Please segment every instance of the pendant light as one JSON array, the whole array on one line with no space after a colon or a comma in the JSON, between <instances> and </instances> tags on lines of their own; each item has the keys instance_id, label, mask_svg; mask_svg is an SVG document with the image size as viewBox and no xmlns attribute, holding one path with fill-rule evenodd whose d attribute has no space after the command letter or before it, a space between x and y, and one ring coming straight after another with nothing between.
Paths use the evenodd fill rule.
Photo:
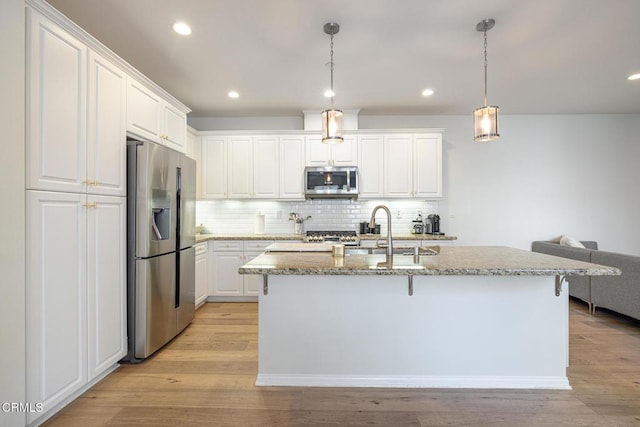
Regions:
<instances>
[{"instance_id":1,"label":"pendant light","mask_svg":"<svg viewBox=\"0 0 640 427\"><path fill-rule=\"evenodd\" d=\"M330 35L330 80L331 85L329 94L331 99L331 108L325 110L321 113L322 123L322 142L326 144L333 144L342 143L344 139L342 135L343 123L343 112L333 108L333 101L335 94L333 87L333 72L334 68L333 55L333 36L338 33L340 28L337 23L326 23L323 28L325 33Z\"/></svg>"},{"instance_id":2,"label":"pendant light","mask_svg":"<svg viewBox=\"0 0 640 427\"><path fill-rule=\"evenodd\" d=\"M494 27L495 23L495 19L487 19L477 23L476 30L484 33L484 102L483 107L475 109L473 113L474 121L474 142L488 142L499 138L498 123L499 106L487 106L487 31Z\"/></svg>"}]
</instances>

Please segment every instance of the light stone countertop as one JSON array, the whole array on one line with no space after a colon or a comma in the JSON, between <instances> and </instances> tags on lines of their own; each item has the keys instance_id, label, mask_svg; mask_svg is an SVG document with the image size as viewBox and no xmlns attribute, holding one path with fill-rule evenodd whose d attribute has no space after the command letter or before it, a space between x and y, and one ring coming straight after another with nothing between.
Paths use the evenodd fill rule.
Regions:
<instances>
[{"instance_id":1,"label":"light stone countertop","mask_svg":"<svg viewBox=\"0 0 640 427\"><path fill-rule=\"evenodd\" d=\"M439 255L423 255L416 259L410 255L395 255L389 259L384 255L348 255L344 257L333 257L331 253L323 252L270 252L262 254L240 268L239 274L294 275L470 275L515 276L527 275L538 276L573 275L581 276L620 275L620 269L507 247L485 246L441 246Z\"/></svg>"},{"instance_id":2,"label":"light stone countertop","mask_svg":"<svg viewBox=\"0 0 640 427\"><path fill-rule=\"evenodd\" d=\"M198 243L210 240L292 240L302 241L303 236L298 234L262 234L240 233L215 233L213 234L196 234L196 242ZM435 241L442 240L448 241L457 240L457 236L443 235L415 234L400 234L398 235L393 235L393 240L431 240ZM386 239L386 234L379 235L371 234L359 235L361 240L369 240Z\"/></svg>"}]
</instances>

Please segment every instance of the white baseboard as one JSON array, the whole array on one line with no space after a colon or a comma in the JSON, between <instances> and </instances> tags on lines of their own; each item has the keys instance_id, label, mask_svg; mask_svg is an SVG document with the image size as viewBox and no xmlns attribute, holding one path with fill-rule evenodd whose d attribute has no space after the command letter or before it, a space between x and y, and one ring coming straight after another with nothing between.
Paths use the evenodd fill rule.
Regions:
<instances>
[{"instance_id":1,"label":"white baseboard","mask_svg":"<svg viewBox=\"0 0 640 427\"><path fill-rule=\"evenodd\" d=\"M270 374L258 374L255 386L285 386L308 387L372 387L395 388L472 388L485 389L489 388L504 389L552 389L571 390L567 377L544 376L540 377L516 376L473 376L469 377L459 376L405 376L401 375L387 376L322 375Z\"/></svg>"}]
</instances>

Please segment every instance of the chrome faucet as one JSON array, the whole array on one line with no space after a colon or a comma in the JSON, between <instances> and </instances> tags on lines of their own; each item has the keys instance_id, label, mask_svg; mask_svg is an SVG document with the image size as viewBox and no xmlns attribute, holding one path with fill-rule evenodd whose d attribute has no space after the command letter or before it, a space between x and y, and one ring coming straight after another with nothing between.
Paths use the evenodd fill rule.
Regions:
<instances>
[{"instance_id":1,"label":"chrome faucet","mask_svg":"<svg viewBox=\"0 0 640 427\"><path fill-rule=\"evenodd\" d=\"M381 208L385 211L388 217L387 232L387 243L386 254L392 257L393 253L392 241L391 224L391 213L387 206L383 205L378 205L373 209L369 223L369 228L371 229L375 227L375 215L377 211Z\"/></svg>"}]
</instances>

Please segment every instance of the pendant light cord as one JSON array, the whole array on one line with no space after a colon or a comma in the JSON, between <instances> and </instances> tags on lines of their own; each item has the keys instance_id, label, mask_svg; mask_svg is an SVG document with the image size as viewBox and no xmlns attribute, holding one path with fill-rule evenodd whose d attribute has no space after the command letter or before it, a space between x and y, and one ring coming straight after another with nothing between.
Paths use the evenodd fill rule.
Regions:
<instances>
[{"instance_id":1,"label":"pendant light cord","mask_svg":"<svg viewBox=\"0 0 640 427\"><path fill-rule=\"evenodd\" d=\"M487 55L487 30L485 27L484 34L484 107L488 106L487 105L487 70L488 66Z\"/></svg>"},{"instance_id":2,"label":"pendant light cord","mask_svg":"<svg viewBox=\"0 0 640 427\"><path fill-rule=\"evenodd\" d=\"M333 34L330 34L330 77L331 99L331 105L333 109L334 94L335 95L333 87L333 76L334 66L333 57L334 51L333 53L334 44L333 40L334 36Z\"/></svg>"}]
</instances>

